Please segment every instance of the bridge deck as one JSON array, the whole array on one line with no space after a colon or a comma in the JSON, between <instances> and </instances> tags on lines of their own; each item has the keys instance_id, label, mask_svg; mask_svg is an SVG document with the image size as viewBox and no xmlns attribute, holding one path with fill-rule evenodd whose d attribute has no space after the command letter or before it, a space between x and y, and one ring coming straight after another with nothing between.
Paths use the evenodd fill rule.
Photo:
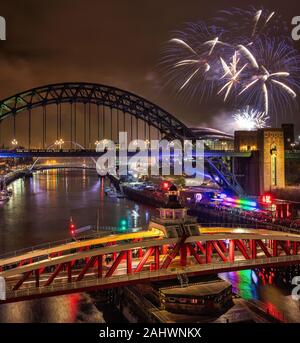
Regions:
<instances>
[{"instance_id":1,"label":"bridge deck","mask_svg":"<svg viewBox=\"0 0 300 343\"><path fill-rule=\"evenodd\" d=\"M280 256L282 257L263 258L252 260L243 260L231 262L222 262L207 264L193 264L183 267L178 266L169 269L149 270L149 264L147 264L148 270L146 269L141 272L130 274L126 273L126 265L123 266L123 274L121 271L115 275L108 278L107 277L97 278L97 270L91 270L84 281L78 281L66 282L68 277L66 273L56 280L49 286L38 287L34 287L35 282L34 278L28 281L24 288L15 291L11 290L7 290L7 300L0 303L19 301L44 296L48 296L100 289L124 286L136 283L164 280L177 278L179 274L196 275L215 273L254 268L261 266L276 265L283 265L287 263L299 263L299 256ZM7 288L11 289L17 279L7 280ZM51 274L44 274L45 279L40 282L44 283Z\"/></svg>"},{"instance_id":2,"label":"bridge deck","mask_svg":"<svg viewBox=\"0 0 300 343\"><path fill-rule=\"evenodd\" d=\"M33 150L0 150L0 158L7 158L11 157L18 158L39 157L43 158L76 157L101 157L105 152L97 152L96 149L76 150L71 149L55 150L31 149ZM204 153L205 157L242 157L246 158L251 157L252 153L251 151L245 151L222 150L206 150ZM127 152L128 157L134 156L137 152ZM144 153L148 156L148 150ZM118 149L116 152L118 156Z\"/></svg>"},{"instance_id":3,"label":"bridge deck","mask_svg":"<svg viewBox=\"0 0 300 343\"><path fill-rule=\"evenodd\" d=\"M62 294L101 287L112 287L149 280L159 280L176 277L180 274L185 273L191 275L221 272L270 265L282 265L300 262L299 248L300 244L300 234L296 234L262 229L227 228L219 227L210 228L201 226L199 236L167 238L157 229L132 233L116 234L57 245L49 248L35 250L16 256L11 256L0 260L1 276L6 279L7 301L17 301L21 299L44 295Z\"/></svg>"},{"instance_id":4,"label":"bridge deck","mask_svg":"<svg viewBox=\"0 0 300 343\"><path fill-rule=\"evenodd\" d=\"M0 258L0 267L2 266L13 264L23 260L26 260L38 257L48 257L52 254L59 252L69 251L70 250L82 248L115 242L135 239L139 239L152 238L156 237L158 238L163 236L162 232L153 228L152 230L142 231L137 232L133 233L115 234L107 235L99 237L89 239L72 241L68 241L63 244L58 244L55 246L50 247L51 243L49 243L49 248L39 249L35 250L35 247L31 247L27 253L17 255L17 252L12 253L14 256L4 258Z\"/></svg>"},{"instance_id":5,"label":"bridge deck","mask_svg":"<svg viewBox=\"0 0 300 343\"><path fill-rule=\"evenodd\" d=\"M16 264L18 262L37 258L37 262L23 265L19 267L0 272L0 276L9 276L17 273L23 273L34 268L41 268L46 267L55 263L63 263L78 259L95 256L100 254L104 255L110 253L117 253L126 250L140 248L145 248L153 246L162 246L166 244L175 244L179 238L166 238L160 230L153 229L148 231L143 231L132 233L107 235L103 237L71 242L45 249L34 250L24 254L7 258L0 259L0 267ZM257 240L266 239L271 240L275 239L281 241L293 241L300 242L300 235L262 229L226 228L219 227L211 228L207 228L201 227L200 232L201 236L194 236L188 237L184 242L191 243L201 240L201 242L226 240L229 239L248 239ZM92 247L96 246L88 251L82 251L74 253L71 251L81 248ZM53 254L66 252L66 254L56 257L51 257ZM110 243L116 243L111 246L103 246ZM135 242L138 239L146 239L146 240ZM126 241L132 241L129 243Z\"/></svg>"}]
</instances>

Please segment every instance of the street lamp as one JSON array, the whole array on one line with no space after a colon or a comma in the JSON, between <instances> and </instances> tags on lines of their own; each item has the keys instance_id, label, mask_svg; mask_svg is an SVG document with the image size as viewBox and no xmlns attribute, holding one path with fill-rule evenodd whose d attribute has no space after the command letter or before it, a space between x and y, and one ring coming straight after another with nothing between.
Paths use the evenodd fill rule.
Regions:
<instances>
[{"instance_id":1,"label":"street lamp","mask_svg":"<svg viewBox=\"0 0 300 343\"><path fill-rule=\"evenodd\" d=\"M14 138L11 142L11 143L13 146L17 146L18 145L18 141Z\"/></svg>"},{"instance_id":2,"label":"street lamp","mask_svg":"<svg viewBox=\"0 0 300 343\"><path fill-rule=\"evenodd\" d=\"M54 144L57 146L59 146L60 151L62 148L63 143L64 145L64 141L61 137L58 141L57 139Z\"/></svg>"},{"instance_id":3,"label":"street lamp","mask_svg":"<svg viewBox=\"0 0 300 343\"><path fill-rule=\"evenodd\" d=\"M222 141L221 143L222 149L225 149L226 151L227 147L227 142Z\"/></svg>"}]
</instances>

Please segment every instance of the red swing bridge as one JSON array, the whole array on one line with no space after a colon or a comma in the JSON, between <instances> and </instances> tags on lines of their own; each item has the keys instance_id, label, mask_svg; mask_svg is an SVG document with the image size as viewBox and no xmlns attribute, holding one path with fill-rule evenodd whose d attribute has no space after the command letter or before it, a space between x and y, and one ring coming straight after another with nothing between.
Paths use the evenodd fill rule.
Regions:
<instances>
[{"instance_id":1,"label":"red swing bridge","mask_svg":"<svg viewBox=\"0 0 300 343\"><path fill-rule=\"evenodd\" d=\"M164 207L159 209L159 216L151 219L148 229L139 231L104 235L97 234L84 238L74 239L32 248L0 257L0 276L5 279L6 297L1 303L12 302L41 297L124 286L137 283L178 278L183 274L187 276L209 274L268 266L280 266L300 263L300 234L262 229L213 227L201 227L195 218L187 215L187 209L182 207L178 201L176 186L170 186L168 201Z\"/></svg>"},{"instance_id":2,"label":"red swing bridge","mask_svg":"<svg viewBox=\"0 0 300 343\"><path fill-rule=\"evenodd\" d=\"M263 266L276 266L300 263L299 247L300 243L300 235L260 229L231 229L219 227L211 228L199 227L199 235L169 238L159 229L152 228L148 230L134 233L115 234L103 237L98 237L77 241L70 241L63 244L37 249L33 248L22 254L0 259L0 276L6 280L6 299L0 303L12 302L39 297L123 286L128 284L177 278L179 274L197 275L253 268Z\"/></svg>"}]
</instances>

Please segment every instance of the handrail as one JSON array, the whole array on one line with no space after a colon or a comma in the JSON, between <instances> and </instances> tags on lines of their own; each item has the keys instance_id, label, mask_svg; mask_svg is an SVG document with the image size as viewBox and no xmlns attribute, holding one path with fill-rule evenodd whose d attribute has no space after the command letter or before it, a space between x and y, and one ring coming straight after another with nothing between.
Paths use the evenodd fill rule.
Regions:
<instances>
[{"instance_id":1,"label":"handrail","mask_svg":"<svg viewBox=\"0 0 300 343\"><path fill-rule=\"evenodd\" d=\"M233 228L240 229L238 228L251 229L260 229L273 230L279 232L298 234L300 235L300 230L292 229L274 225L266 224L266 227L262 227L261 224L254 226L250 224L239 224L225 223L221 223L215 222L217 223L196 223L201 227L216 227ZM13 257L35 251L36 250L48 249L73 242L75 240L72 238L63 239L51 242L48 242L21 249L15 250L11 252L8 252L0 255L0 259L8 258ZM95 232L95 233L78 237L82 241L89 240L89 239L105 237L109 234L113 233L117 233L117 228L115 232L112 230L108 233L109 232ZM99 228L99 230L109 228L108 225L107 227ZM130 233L131 231L129 230L125 233Z\"/></svg>"},{"instance_id":2,"label":"handrail","mask_svg":"<svg viewBox=\"0 0 300 343\"><path fill-rule=\"evenodd\" d=\"M229 266L234 268L237 267L245 267L250 268L253 266L263 264L270 264L284 262L296 261L296 257L300 258L300 256L281 256L279 257L261 258L254 260L250 260L230 262L222 262L187 266L189 267L172 267L167 269L151 270L145 270L137 273L129 274L116 275L105 278L106 277L98 278L92 278L81 281L73 281L69 283L64 283L60 281L54 282L49 286L25 288L13 291L11 290L7 290L7 299L14 297L29 296L37 294L48 293L62 291L81 289L91 287L109 285L120 282L119 283L131 281L136 281L146 279L152 279L154 280L161 277L173 275L176 276L183 273L191 273L210 270L219 270L223 267L226 268Z\"/></svg>"},{"instance_id":3,"label":"handrail","mask_svg":"<svg viewBox=\"0 0 300 343\"><path fill-rule=\"evenodd\" d=\"M14 250L15 251L5 253L0 255L0 259L12 257L24 254L38 250L54 248L58 246L74 242L74 238L68 238L64 239L58 240L51 242L47 242L40 244L20 249ZM106 231L105 233L101 232L96 232L92 234L80 236L80 240L88 240L94 238L103 237L109 234Z\"/></svg>"}]
</instances>

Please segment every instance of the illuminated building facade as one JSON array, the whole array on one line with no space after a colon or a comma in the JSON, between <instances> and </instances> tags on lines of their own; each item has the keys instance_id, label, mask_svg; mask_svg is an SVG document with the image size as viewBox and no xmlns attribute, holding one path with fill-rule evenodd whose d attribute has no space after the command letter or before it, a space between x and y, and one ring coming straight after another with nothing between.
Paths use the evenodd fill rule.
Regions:
<instances>
[{"instance_id":1,"label":"illuminated building facade","mask_svg":"<svg viewBox=\"0 0 300 343\"><path fill-rule=\"evenodd\" d=\"M248 194L258 195L276 188L285 188L285 179L284 134L282 129L265 128L254 131L235 131L235 150L240 151L251 151L252 155L250 159L238 158L235 167L235 173L239 176L239 180Z\"/></svg>"}]
</instances>

